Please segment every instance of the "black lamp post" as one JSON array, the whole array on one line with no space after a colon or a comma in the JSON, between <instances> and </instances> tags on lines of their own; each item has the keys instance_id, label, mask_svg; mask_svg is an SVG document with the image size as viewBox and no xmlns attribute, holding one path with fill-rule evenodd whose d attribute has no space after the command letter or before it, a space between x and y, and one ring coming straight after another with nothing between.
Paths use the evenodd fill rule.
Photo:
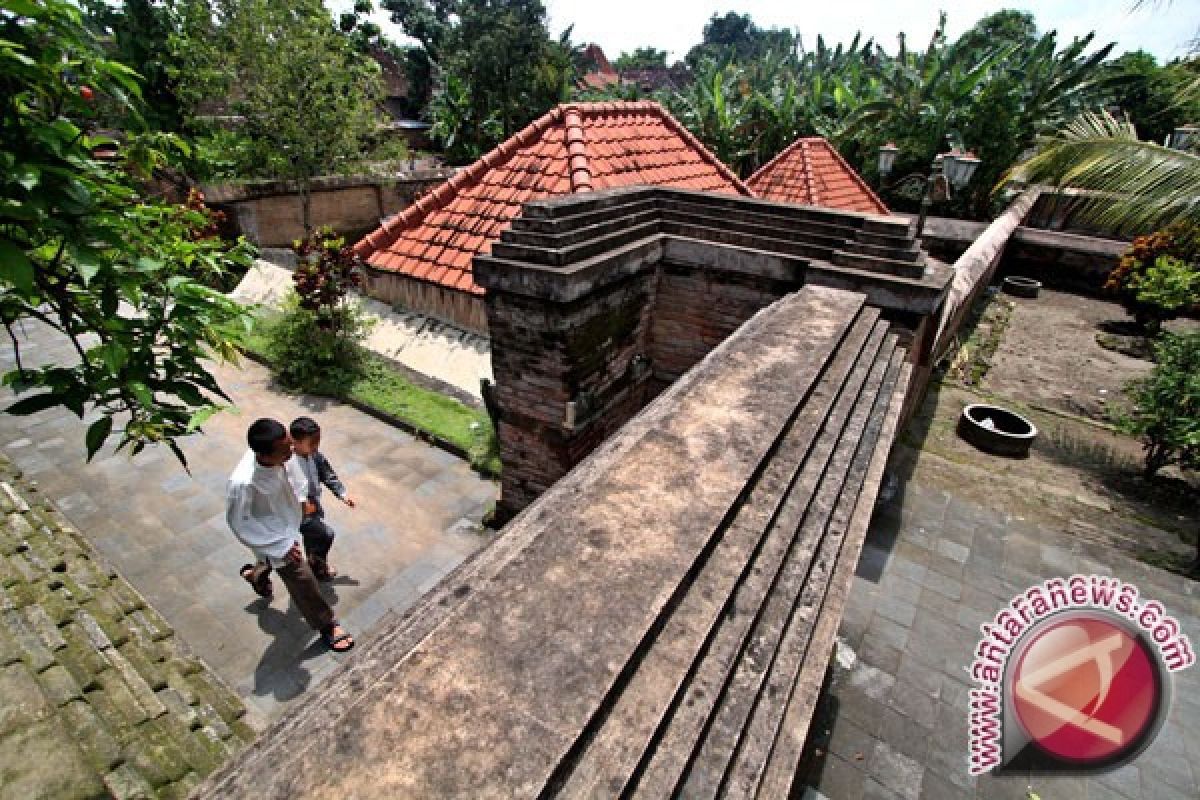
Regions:
<instances>
[{"instance_id":1,"label":"black lamp post","mask_svg":"<svg viewBox=\"0 0 1200 800\"><path fill-rule=\"evenodd\" d=\"M905 186L917 189L923 181L924 185L916 231L914 238L920 239L929 209L933 203L933 192L940 181L949 197L951 188L961 190L968 184L981 161L970 152L965 153L953 148L949 153L939 154L935 157L927 177L914 173L898 180L889 188L904 191ZM886 178L891 172L899 150L893 142L880 147L878 167L881 177Z\"/></svg>"}]
</instances>

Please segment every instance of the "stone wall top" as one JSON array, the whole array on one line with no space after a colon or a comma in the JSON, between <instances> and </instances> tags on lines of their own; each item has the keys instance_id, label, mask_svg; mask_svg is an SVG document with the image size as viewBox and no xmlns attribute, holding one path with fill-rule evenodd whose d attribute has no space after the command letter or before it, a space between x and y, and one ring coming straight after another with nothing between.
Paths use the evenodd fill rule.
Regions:
<instances>
[{"instance_id":1,"label":"stone wall top","mask_svg":"<svg viewBox=\"0 0 1200 800\"><path fill-rule=\"evenodd\" d=\"M694 257L687 265L750 274L759 269L793 278L836 273L846 277L838 286L874 293L888 307L925 314L937 306L951 276L947 269L927 261L902 219L659 187L635 187L532 202L488 253L474 259L474 280L489 291L511 292L569 304L611 282L656 267L662 259Z\"/></svg>"},{"instance_id":2,"label":"stone wall top","mask_svg":"<svg viewBox=\"0 0 1200 800\"><path fill-rule=\"evenodd\" d=\"M93 798L183 797L211 771L255 737L240 700L176 638L171 627L126 580L121 579L59 512L41 498L9 462L0 458L0 769L5 797Z\"/></svg>"},{"instance_id":3,"label":"stone wall top","mask_svg":"<svg viewBox=\"0 0 1200 800\"><path fill-rule=\"evenodd\" d=\"M366 186L386 186L401 183L439 183L449 178L457 171L453 168L441 168L394 172L386 174L336 175L313 178L310 185L311 190L315 192ZM291 194L301 191L299 183L292 181L263 180L237 183L221 183L202 186L207 202L221 204Z\"/></svg>"}]
</instances>

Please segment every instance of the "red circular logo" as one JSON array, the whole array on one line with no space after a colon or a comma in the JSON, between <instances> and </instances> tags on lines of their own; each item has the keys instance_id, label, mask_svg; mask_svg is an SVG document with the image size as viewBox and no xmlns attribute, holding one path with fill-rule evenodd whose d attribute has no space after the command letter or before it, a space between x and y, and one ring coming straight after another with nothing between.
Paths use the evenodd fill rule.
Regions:
<instances>
[{"instance_id":1,"label":"red circular logo","mask_svg":"<svg viewBox=\"0 0 1200 800\"><path fill-rule=\"evenodd\" d=\"M1115 621L1100 615L1074 615L1068 619L1050 622L1030 633L1031 638L1008 679L1008 688L1017 717L1032 743L1051 756L1081 766L1110 762L1124 757L1145 742L1147 734L1156 724L1163 686L1154 660L1143 642Z\"/></svg>"}]
</instances>

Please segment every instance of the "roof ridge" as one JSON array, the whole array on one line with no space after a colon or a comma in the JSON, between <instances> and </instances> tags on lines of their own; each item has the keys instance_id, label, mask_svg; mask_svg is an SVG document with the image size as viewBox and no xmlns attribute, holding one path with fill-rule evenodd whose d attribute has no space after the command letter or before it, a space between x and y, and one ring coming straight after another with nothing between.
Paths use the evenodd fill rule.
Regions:
<instances>
[{"instance_id":1,"label":"roof ridge","mask_svg":"<svg viewBox=\"0 0 1200 800\"><path fill-rule=\"evenodd\" d=\"M812 160L809 145L814 144L810 138L801 138L798 143L803 153L803 166L805 174L809 197L809 201L811 205L822 205L821 199L818 193L818 187L813 170Z\"/></svg>"},{"instance_id":2,"label":"roof ridge","mask_svg":"<svg viewBox=\"0 0 1200 800\"><path fill-rule=\"evenodd\" d=\"M567 147L569 172L572 193L593 191L590 161L588 155L586 137L583 127L581 110L574 104L560 106L563 110L563 119L565 130L565 143Z\"/></svg>"},{"instance_id":3,"label":"roof ridge","mask_svg":"<svg viewBox=\"0 0 1200 800\"><path fill-rule=\"evenodd\" d=\"M886 205L862 178L857 171L852 168L836 148L830 143L822 137L818 137L824 142L828 149L835 159L845 170L859 187L864 190L872 201L881 209L883 214L891 214L890 210Z\"/></svg>"},{"instance_id":4,"label":"roof ridge","mask_svg":"<svg viewBox=\"0 0 1200 800\"><path fill-rule=\"evenodd\" d=\"M637 102L612 104L597 104L617 106L622 110L641 111L652 112L660 116L664 123L700 153L702 157L715 167L722 176L733 183L736 189L744 196L755 197L755 195L743 181L665 108L660 103L652 101L641 101Z\"/></svg>"},{"instance_id":5,"label":"roof ridge","mask_svg":"<svg viewBox=\"0 0 1200 800\"><path fill-rule=\"evenodd\" d=\"M420 223L432 212L445 206L457 193L460 188L472 182L499 162L506 160L521 146L556 123L563 114L563 106L556 106L521 130L509 137L471 164L459 170L445 182L418 198L409 206L381 223L380 227L354 245L353 252L364 260L380 250L388 248L397 240L404 229Z\"/></svg>"}]
</instances>

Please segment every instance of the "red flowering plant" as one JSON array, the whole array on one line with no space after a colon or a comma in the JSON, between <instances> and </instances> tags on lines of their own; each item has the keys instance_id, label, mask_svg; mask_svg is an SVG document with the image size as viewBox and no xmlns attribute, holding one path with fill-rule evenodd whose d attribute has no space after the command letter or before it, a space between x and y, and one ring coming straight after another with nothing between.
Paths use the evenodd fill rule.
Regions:
<instances>
[{"instance_id":1,"label":"red flowering plant","mask_svg":"<svg viewBox=\"0 0 1200 800\"><path fill-rule=\"evenodd\" d=\"M1134 319L1150 333L1156 333L1163 323L1200 304L1200 225L1189 222L1178 222L1156 232L1135 238L1115 269L1110 273L1104 286L1105 290L1116 295Z\"/></svg>"},{"instance_id":2,"label":"red flowering plant","mask_svg":"<svg viewBox=\"0 0 1200 800\"><path fill-rule=\"evenodd\" d=\"M337 310L343 303L348 292L362 285L362 276L357 257L350 246L330 228L326 227L309 234L305 239L295 241L292 248L297 257L297 266L293 276L300 307L316 314L322 327L337 328Z\"/></svg>"}]
</instances>

